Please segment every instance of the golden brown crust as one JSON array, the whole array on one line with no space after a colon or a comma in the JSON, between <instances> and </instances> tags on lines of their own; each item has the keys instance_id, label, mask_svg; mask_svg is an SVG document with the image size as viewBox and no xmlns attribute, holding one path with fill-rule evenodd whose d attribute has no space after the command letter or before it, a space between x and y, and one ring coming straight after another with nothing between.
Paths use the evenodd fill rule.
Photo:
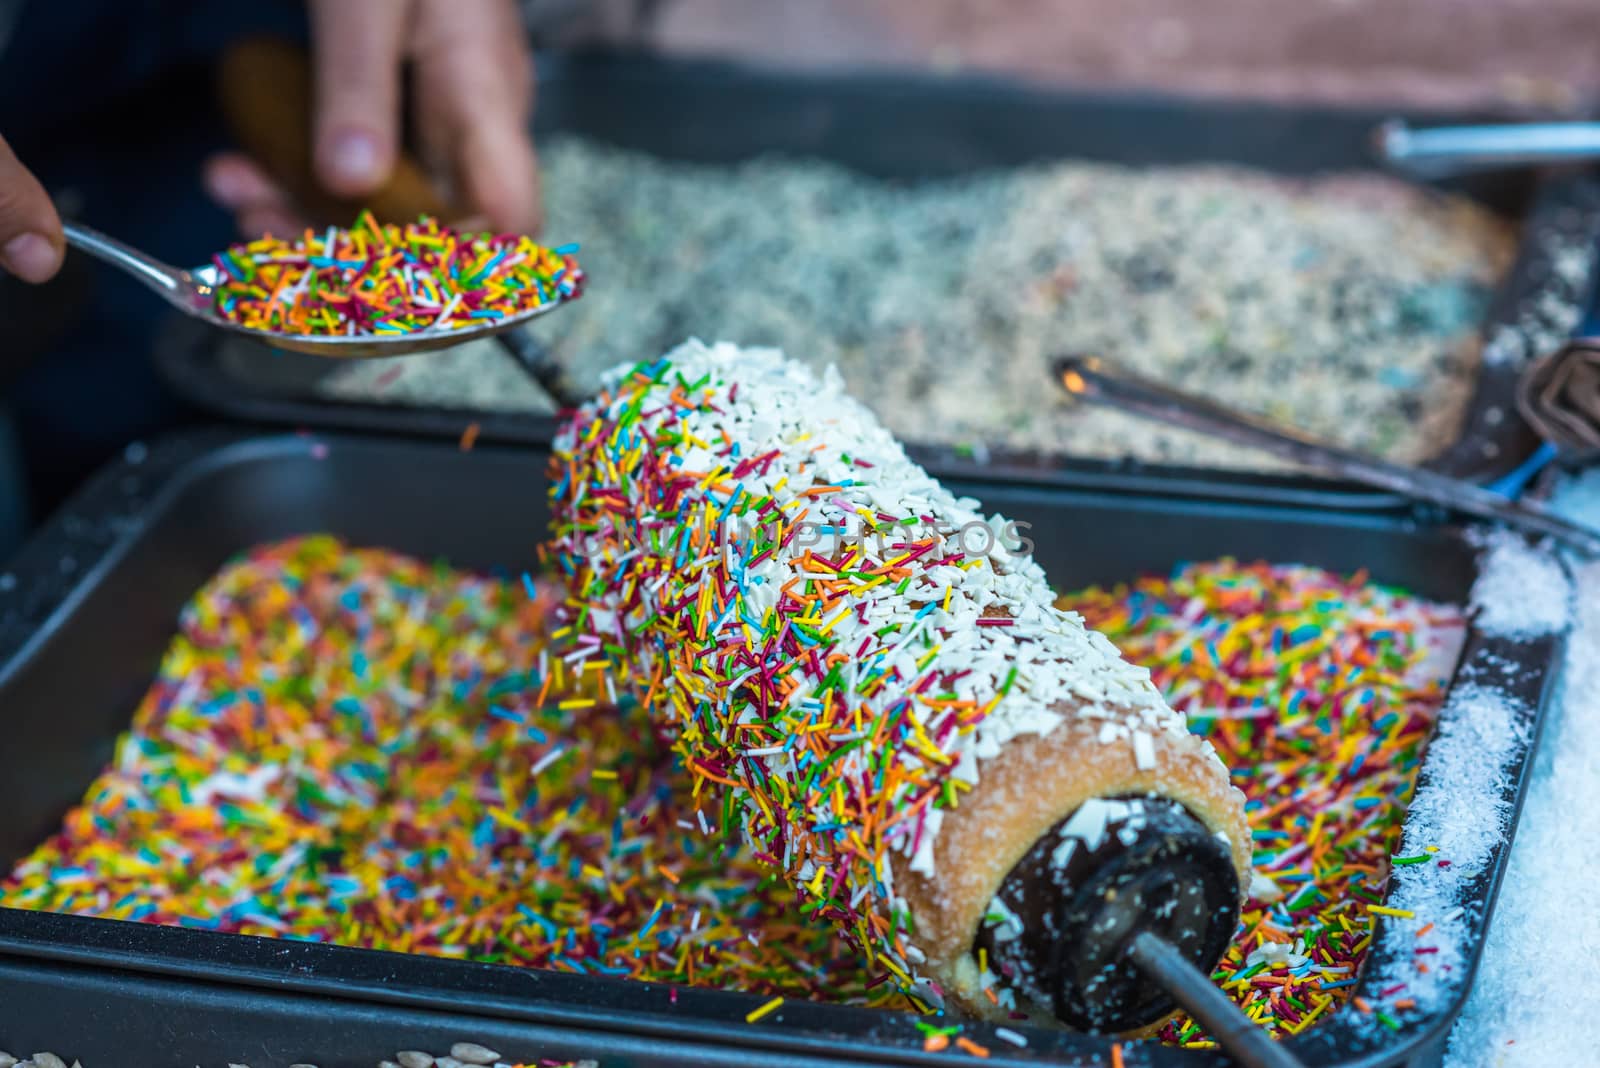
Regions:
<instances>
[{"instance_id":1,"label":"golden brown crust","mask_svg":"<svg viewBox=\"0 0 1600 1068\"><path fill-rule=\"evenodd\" d=\"M1162 731L1152 732L1153 766L1140 770L1127 737L1099 741L1103 720L1068 713L1065 721L1046 735L1014 738L997 756L979 765L980 786L964 796L959 807L946 813L935 844L935 876L912 873L905 859L896 858L895 879L916 918L918 947L928 954L928 969L945 987L946 996L976 1015L1004 1019L1006 1015L982 995L972 948L980 923L1004 878L1041 837L1090 798L1130 793L1154 793L1180 802L1213 832L1221 832L1229 841L1242 892L1250 885L1251 844L1243 810L1243 795L1229 783L1227 771L1204 739Z\"/></svg>"}]
</instances>

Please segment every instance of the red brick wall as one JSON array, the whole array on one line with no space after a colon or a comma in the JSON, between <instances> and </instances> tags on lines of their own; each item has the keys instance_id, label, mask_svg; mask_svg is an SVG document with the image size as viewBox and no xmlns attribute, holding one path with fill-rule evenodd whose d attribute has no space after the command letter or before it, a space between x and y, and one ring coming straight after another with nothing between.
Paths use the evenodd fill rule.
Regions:
<instances>
[{"instance_id":1,"label":"red brick wall","mask_svg":"<svg viewBox=\"0 0 1600 1068\"><path fill-rule=\"evenodd\" d=\"M1290 98L1451 105L1506 101L1570 108L1600 97L1600 3L1595 0L665 0L653 41L672 51L726 55L792 65L887 63L1002 70L1042 79Z\"/></svg>"}]
</instances>

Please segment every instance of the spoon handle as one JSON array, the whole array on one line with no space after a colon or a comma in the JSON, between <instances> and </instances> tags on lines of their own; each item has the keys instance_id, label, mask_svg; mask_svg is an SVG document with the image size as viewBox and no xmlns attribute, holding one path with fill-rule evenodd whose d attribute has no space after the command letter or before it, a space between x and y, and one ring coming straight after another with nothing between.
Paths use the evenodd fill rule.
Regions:
<instances>
[{"instance_id":1,"label":"spoon handle","mask_svg":"<svg viewBox=\"0 0 1600 1068\"><path fill-rule=\"evenodd\" d=\"M558 410L576 409L588 398L573 382L564 367L535 336L526 330L514 329L497 335L496 339L509 358L541 388L555 403Z\"/></svg>"},{"instance_id":2,"label":"spoon handle","mask_svg":"<svg viewBox=\"0 0 1600 1068\"><path fill-rule=\"evenodd\" d=\"M280 38L266 36L241 39L226 50L219 65L218 100L231 136L247 154L272 174L314 224L348 226L365 207L381 222L406 223L424 214L444 220L460 216L435 187L416 155L403 146L384 184L363 198L340 198L324 190L312 166L313 71L309 55L301 46Z\"/></svg>"},{"instance_id":3,"label":"spoon handle","mask_svg":"<svg viewBox=\"0 0 1600 1068\"><path fill-rule=\"evenodd\" d=\"M65 239L69 245L128 273L173 303L183 305L184 299L191 287L185 273L119 241L82 224L68 222L64 224Z\"/></svg>"},{"instance_id":4,"label":"spoon handle","mask_svg":"<svg viewBox=\"0 0 1600 1068\"><path fill-rule=\"evenodd\" d=\"M1071 356L1057 360L1054 367L1059 383L1076 398L1257 449L1322 473L1370 485L1479 518L1498 521L1523 532L1550 537L1589 557L1600 556L1600 532L1567 522L1536 503L1516 503L1474 484L1421 469L1394 464L1319 441L1310 436L1255 416L1237 412L1208 399L1187 394L1121 369L1095 357Z\"/></svg>"}]
</instances>

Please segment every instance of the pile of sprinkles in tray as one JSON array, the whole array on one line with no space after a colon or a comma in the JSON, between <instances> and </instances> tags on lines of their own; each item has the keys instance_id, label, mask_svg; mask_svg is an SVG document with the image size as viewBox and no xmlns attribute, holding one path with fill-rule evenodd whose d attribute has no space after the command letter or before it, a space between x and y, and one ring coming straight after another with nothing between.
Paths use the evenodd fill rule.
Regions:
<instances>
[{"instance_id":1,"label":"pile of sprinkles in tray","mask_svg":"<svg viewBox=\"0 0 1600 1068\"><path fill-rule=\"evenodd\" d=\"M284 937L593 974L726 986L851 1001L869 1000L865 978L829 933L787 911L781 885L752 861L734 859L674 786L669 765L640 741L650 734L606 702L592 679L576 679L544 633L556 584L486 579L318 537L265 548L215 576L182 613L180 632L108 768L54 836L0 884L0 904L259 935Z\"/></svg>"},{"instance_id":2,"label":"pile of sprinkles in tray","mask_svg":"<svg viewBox=\"0 0 1600 1068\"><path fill-rule=\"evenodd\" d=\"M381 225L365 211L351 229L306 230L298 241L285 241L269 236L233 246L212 258L222 277L215 291L216 309L223 317L243 327L296 335L371 336L462 329L551 306L581 295L585 276L576 259L577 244L546 248L523 235L456 232L425 216L405 225Z\"/></svg>"},{"instance_id":3,"label":"pile of sprinkles in tray","mask_svg":"<svg viewBox=\"0 0 1600 1068\"><path fill-rule=\"evenodd\" d=\"M614 703L602 678L572 676L582 657L546 635L557 586L529 575L494 580L314 536L263 548L226 568L196 595L115 759L56 833L0 882L0 905L750 991L767 996L748 1016L756 1024L790 997L905 1007L885 973L871 973L829 926L804 915L778 876L728 843L667 754L650 747L639 709ZM1388 867L1427 858L1390 857L1461 628L1460 613L1317 569L1220 562L1182 567L1171 577L1070 594L1067 600L1136 661L1148 664L1174 705L1215 742L1248 797L1257 875L1242 927L1214 977L1262 1026L1294 1034L1329 1016L1348 995L1369 945ZM917 1020L926 1048L979 1053L954 1020ZM1194 1023L1178 1019L1161 1036L1170 1043L1207 1044ZM1002 1028L1003 1041L1025 1045L1025 1035Z\"/></svg>"}]
</instances>

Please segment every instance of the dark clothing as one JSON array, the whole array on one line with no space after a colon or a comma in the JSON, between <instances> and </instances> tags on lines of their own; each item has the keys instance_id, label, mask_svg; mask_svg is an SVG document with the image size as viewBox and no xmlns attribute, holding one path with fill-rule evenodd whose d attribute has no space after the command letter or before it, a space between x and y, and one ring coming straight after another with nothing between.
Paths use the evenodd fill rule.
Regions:
<instances>
[{"instance_id":1,"label":"dark clothing","mask_svg":"<svg viewBox=\"0 0 1600 1068\"><path fill-rule=\"evenodd\" d=\"M212 98L211 60L229 40L254 31L305 37L303 5L292 0L256 0L244 5L168 0L26 0L0 52L0 131L69 215L177 264L196 264L233 239L232 220L205 197L199 175L205 156L227 146ZM82 479L132 440L156 435L194 418L154 372L149 355L169 309L135 282L70 252L62 278L37 289L0 275L0 386L16 428L33 516L44 515ZM0 469L0 477L14 492L16 477Z\"/></svg>"}]
</instances>

